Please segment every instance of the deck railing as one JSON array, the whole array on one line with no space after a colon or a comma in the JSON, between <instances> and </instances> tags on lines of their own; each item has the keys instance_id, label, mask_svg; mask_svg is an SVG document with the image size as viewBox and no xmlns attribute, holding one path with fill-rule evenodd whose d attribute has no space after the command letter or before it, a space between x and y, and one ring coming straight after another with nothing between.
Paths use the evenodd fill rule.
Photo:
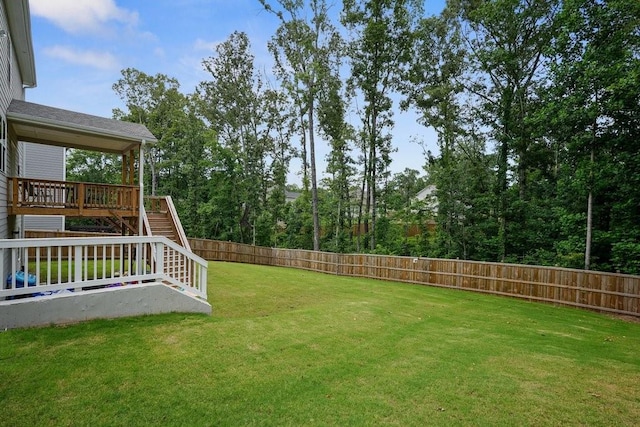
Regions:
<instances>
[{"instance_id":1,"label":"deck railing","mask_svg":"<svg viewBox=\"0 0 640 427\"><path fill-rule=\"evenodd\" d=\"M90 183L50 180L15 177L10 177L9 181L10 189L10 201L9 206L13 214L21 214L20 210L27 208L72 209L82 216L84 210L123 211L137 213L139 202L139 187L135 186Z\"/></svg>"},{"instance_id":2,"label":"deck railing","mask_svg":"<svg viewBox=\"0 0 640 427\"><path fill-rule=\"evenodd\" d=\"M145 282L160 281L192 293L207 300L207 262L164 237L163 236L132 237L98 237L43 239L22 239L0 240L0 259L8 259L8 265L0 263L0 276L3 280L3 286L0 286L0 300L70 290L77 292L104 287L122 286Z\"/></svg>"}]
</instances>

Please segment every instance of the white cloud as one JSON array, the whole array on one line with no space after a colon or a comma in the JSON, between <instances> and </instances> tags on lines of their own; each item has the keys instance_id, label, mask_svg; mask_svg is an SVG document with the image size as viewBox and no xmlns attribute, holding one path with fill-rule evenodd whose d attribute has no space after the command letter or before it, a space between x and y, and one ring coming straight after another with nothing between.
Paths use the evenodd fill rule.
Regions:
<instances>
[{"instance_id":1,"label":"white cloud","mask_svg":"<svg viewBox=\"0 0 640 427\"><path fill-rule=\"evenodd\" d=\"M164 59L166 57L166 53L163 48L159 47L156 47L153 51L154 56L158 58Z\"/></svg>"},{"instance_id":2,"label":"white cloud","mask_svg":"<svg viewBox=\"0 0 640 427\"><path fill-rule=\"evenodd\" d=\"M54 46L43 49L45 54L54 58L61 59L67 62L79 65L89 66L94 68L106 70L116 70L120 68L119 62L115 56L108 52L80 51L64 46Z\"/></svg>"},{"instance_id":3,"label":"white cloud","mask_svg":"<svg viewBox=\"0 0 640 427\"><path fill-rule=\"evenodd\" d=\"M197 51L204 51L213 52L220 43L216 41L210 42L197 38L194 44L194 49Z\"/></svg>"},{"instance_id":4,"label":"white cloud","mask_svg":"<svg viewBox=\"0 0 640 427\"><path fill-rule=\"evenodd\" d=\"M138 13L117 6L113 0L30 0L30 9L32 14L49 20L69 33L100 33L105 31L107 23L114 21L129 26L135 26L138 21Z\"/></svg>"}]
</instances>

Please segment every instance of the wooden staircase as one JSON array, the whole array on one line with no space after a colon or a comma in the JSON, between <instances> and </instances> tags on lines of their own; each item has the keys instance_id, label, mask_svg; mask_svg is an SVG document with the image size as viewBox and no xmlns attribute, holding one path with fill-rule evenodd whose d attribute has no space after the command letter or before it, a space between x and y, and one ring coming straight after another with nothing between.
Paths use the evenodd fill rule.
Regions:
<instances>
[{"instance_id":1,"label":"wooden staircase","mask_svg":"<svg viewBox=\"0 0 640 427\"><path fill-rule=\"evenodd\" d=\"M183 247L189 251L192 251L174 205L170 196L152 196L145 199L145 216L146 214L145 227L146 233L153 236L163 236Z\"/></svg>"},{"instance_id":2,"label":"wooden staircase","mask_svg":"<svg viewBox=\"0 0 640 427\"><path fill-rule=\"evenodd\" d=\"M167 212L148 212L147 216L152 236L163 236L181 245L178 235L173 224L173 222Z\"/></svg>"},{"instance_id":3,"label":"wooden staircase","mask_svg":"<svg viewBox=\"0 0 640 427\"><path fill-rule=\"evenodd\" d=\"M145 201L145 229L146 233L152 236L163 236L183 247L191 253L191 248L187 239L176 211L170 196L150 196ZM165 253L163 263L165 270L180 275L184 281L190 282L192 277L192 271L188 269L184 259L181 257L176 258Z\"/></svg>"}]
</instances>

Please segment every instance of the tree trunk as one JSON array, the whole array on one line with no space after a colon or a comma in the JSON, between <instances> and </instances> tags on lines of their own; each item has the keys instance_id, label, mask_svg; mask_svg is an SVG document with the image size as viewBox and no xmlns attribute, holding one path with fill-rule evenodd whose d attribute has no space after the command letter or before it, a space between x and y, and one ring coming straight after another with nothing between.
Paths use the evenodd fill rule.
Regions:
<instances>
[{"instance_id":1,"label":"tree trunk","mask_svg":"<svg viewBox=\"0 0 640 427\"><path fill-rule=\"evenodd\" d=\"M365 193L366 185L368 178L368 161L367 157L366 150L363 150L364 154L363 167L364 168L363 173L362 183L360 191L359 205L358 207L357 228L356 251L361 253L362 247L361 245L362 241L362 229L361 231L363 216L363 207L365 199Z\"/></svg>"},{"instance_id":2,"label":"tree trunk","mask_svg":"<svg viewBox=\"0 0 640 427\"><path fill-rule=\"evenodd\" d=\"M507 208L508 202L507 198L508 182L507 174L508 170L509 136L511 133L511 110L513 102L513 94L510 90L506 90L503 94L504 99L502 109L502 134L500 138L500 143L498 159L498 192L499 214L499 258L503 263L507 255Z\"/></svg>"},{"instance_id":3,"label":"tree trunk","mask_svg":"<svg viewBox=\"0 0 640 427\"><path fill-rule=\"evenodd\" d=\"M311 178L312 202L312 212L314 232L313 239L313 247L314 251L320 251L320 238L319 240L320 230L318 208L317 176L316 169L314 134L314 113L313 102L311 102L309 107L308 114L309 147Z\"/></svg>"},{"instance_id":4,"label":"tree trunk","mask_svg":"<svg viewBox=\"0 0 640 427\"><path fill-rule=\"evenodd\" d=\"M376 248L376 202L377 204L376 195L376 189L377 171L376 158L377 152L376 148L377 144L377 116L376 109L373 107L372 115L370 151L370 174L369 189L370 203L369 210L371 219L370 248L373 252Z\"/></svg>"},{"instance_id":5,"label":"tree trunk","mask_svg":"<svg viewBox=\"0 0 640 427\"><path fill-rule=\"evenodd\" d=\"M157 177L155 161L154 160L153 155L150 150L148 155L149 159L149 163L151 175L151 196L156 196L157 194Z\"/></svg>"},{"instance_id":6,"label":"tree trunk","mask_svg":"<svg viewBox=\"0 0 640 427\"><path fill-rule=\"evenodd\" d=\"M594 157L595 157L594 150L597 134L598 123L596 115L593 120L592 129L592 138L590 156L589 185L589 191L587 205L587 223L585 249L585 263L584 270L590 270L590 258L592 234L592 219L593 197L593 179ZM595 95L595 103L598 104L599 99L597 89Z\"/></svg>"},{"instance_id":7,"label":"tree trunk","mask_svg":"<svg viewBox=\"0 0 640 427\"><path fill-rule=\"evenodd\" d=\"M300 122L302 139L301 143L302 155L303 181L303 189L308 190L309 181L308 176L308 168L307 149L307 145L306 134L307 130L304 127L304 115L301 111L300 118Z\"/></svg>"},{"instance_id":8,"label":"tree trunk","mask_svg":"<svg viewBox=\"0 0 640 427\"><path fill-rule=\"evenodd\" d=\"M589 187L588 201L587 212L587 222L585 252L585 260L584 269L589 271L590 267L590 255L591 251L592 229L592 218L593 196L592 184L590 182ZM593 168L594 158L594 151L592 147L590 159L591 163L591 167ZM592 172L589 174L592 175Z\"/></svg>"}]
</instances>

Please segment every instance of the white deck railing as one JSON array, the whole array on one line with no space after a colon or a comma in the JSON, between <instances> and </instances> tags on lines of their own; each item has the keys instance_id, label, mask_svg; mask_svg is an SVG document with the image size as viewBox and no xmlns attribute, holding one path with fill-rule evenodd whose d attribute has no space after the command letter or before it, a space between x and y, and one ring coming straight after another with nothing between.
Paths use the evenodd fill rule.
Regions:
<instances>
[{"instance_id":1,"label":"white deck railing","mask_svg":"<svg viewBox=\"0 0 640 427\"><path fill-rule=\"evenodd\" d=\"M37 239L20 239L0 240L0 278L3 282L0 288L0 300L24 296L36 295L47 292L70 290L75 292L102 287L121 286L145 282L160 281L193 293L206 300L207 296L207 262L201 258L162 236L104 237Z\"/></svg>"}]
</instances>

